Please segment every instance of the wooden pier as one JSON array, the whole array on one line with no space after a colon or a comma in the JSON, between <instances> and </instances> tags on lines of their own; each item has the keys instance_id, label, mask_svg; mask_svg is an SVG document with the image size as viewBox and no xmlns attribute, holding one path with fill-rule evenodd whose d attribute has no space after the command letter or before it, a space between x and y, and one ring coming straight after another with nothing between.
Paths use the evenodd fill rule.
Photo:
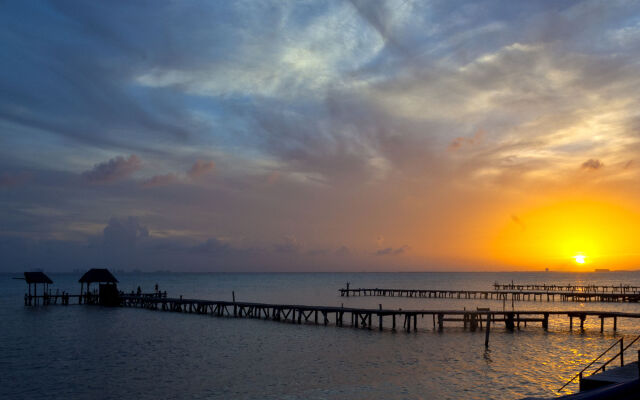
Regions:
<instances>
[{"instance_id":1,"label":"wooden pier","mask_svg":"<svg viewBox=\"0 0 640 400\"><path fill-rule=\"evenodd\" d=\"M79 305L84 304L99 304L99 292L86 292L80 295L74 294L70 294L66 292L46 293L38 295L25 294L24 299L25 306L29 306L41 304L44 305L66 305L75 304ZM143 293L138 295L134 294L126 295L129 296L134 296L146 298L150 298L154 297L159 298L167 297L167 292L161 292Z\"/></svg>"},{"instance_id":2,"label":"wooden pier","mask_svg":"<svg viewBox=\"0 0 640 400\"><path fill-rule=\"evenodd\" d=\"M493 284L495 290L526 291L556 291L565 292L608 293L640 293L640 286L624 285L625 284L615 285L574 285L570 284L564 285L544 283L528 284L514 284L513 282L509 284L503 284L496 282Z\"/></svg>"},{"instance_id":3,"label":"wooden pier","mask_svg":"<svg viewBox=\"0 0 640 400\"><path fill-rule=\"evenodd\" d=\"M611 319L613 331L617 331L617 323L619 318L640 319L640 313L607 312L603 311L492 311L485 309L475 311L459 310L417 310L383 309L381 305L378 309L363 308L275 304L263 303L151 297L132 295L124 295L119 298L123 307L133 307L170 312L192 313L220 317L253 318L302 324L307 323L319 325L330 325L383 330L387 328L393 331L402 329L407 332L417 331L419 322L427 318L424 328L442 331L446 322L454 322L471 331L501 324L510 331L538 322L544 330L548 329L550 316L565 316L569 318L569 328L573 330L574 320L579 323L580 329L584 331L584 322L589 317L600 318L600 332L604 332L605 319Z\"/></svg>"},{"instance_id":4,"label":"wooden pier","mask_svg":"<svg viewBox=\"0 0 640 400\"><path fill-rule=\"evenodd\" d=\"M628 292L596 292L545 290L547 291L518 289L492 290L454 290L432 289L406 289L384 288L339 288L340 296L368 296L391 297L436 298L493 300L510 301L536 301L595 302L640 302L640 293Z\"/></svg>"}]
</instances>

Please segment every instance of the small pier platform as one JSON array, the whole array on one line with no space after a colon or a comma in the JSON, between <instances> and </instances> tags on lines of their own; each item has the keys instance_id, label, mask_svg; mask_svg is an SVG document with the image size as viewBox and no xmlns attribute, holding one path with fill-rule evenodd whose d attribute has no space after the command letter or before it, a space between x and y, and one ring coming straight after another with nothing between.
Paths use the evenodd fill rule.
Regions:
<instances>
[{"instance_id":1,"label":"small pier platform","mask_svg":"<svg viewBox=\"0 0 640 400\"><path fill-rule=\"evenodd\" d=\"M550 302L554 301L577 302L640 302L640 293L630 292L615 292L595 291L591 292L583 291L561 291L549 289L545 291L520 289L488 290L454 290L432 289L407 289L385 288L339 288L340 295L344 297L355 296L404 297L425 298L472 299L515 301L545 301Z\"/></svg>"}]
</instances>

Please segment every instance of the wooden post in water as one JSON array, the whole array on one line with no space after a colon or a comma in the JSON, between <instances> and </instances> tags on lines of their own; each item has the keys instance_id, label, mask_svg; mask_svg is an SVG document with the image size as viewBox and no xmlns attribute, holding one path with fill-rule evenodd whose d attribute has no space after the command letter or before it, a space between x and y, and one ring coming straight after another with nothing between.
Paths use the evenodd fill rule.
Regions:
<instances>
[{"instance_id":1,"label":"wooden post in water","mask_svg":"<svg viewBox=\"0 0 640 400\"><path fill-rule=\"evenodd\" d=\"M573 316L571 315L569 315L570 321L569 328L571 332L573 328Z\"/></svg>"},{"instance_id":2,"label":"wooden post in water","mask_svg":"<svg viewBox=\"0 0 640 400\"><path fill-rule=\"evenodd\" d=\"M473 312L471 313L470 314L470 330L471 332L475 332L478 326L478 317L477 313Z\"/></svg>"},{"instance_id":3,"label":"wooden post in water","mask_svg":"<svg viewBox=\"0 0 640 400\"><path fill-rule=\"evenodd\" d=\"M485 348L488 348L489 344L490 329L492 316L491 314L487 314L486 325L485 344Z\"/></svg>"},{"instance_id":4,"label":"wooden post in water","mask_svg":"<svg viewBox=\"0 0 640 400\"><path fill-rule=\"evenodd\" d=\"M383 329L383 317L381 312L382 310L382 306L383 305L379 304L379 311L380 309L379 318L379 330L382 331Z\"/></svg>"},{"instance_id":5,"label":"wooden post in water","mask_svg":"<svg viewBox=\"0 0 640 400\"><path fill-rule=\"evenodd\" d=\"M514 313L512 312L508 312L510 313L507 313L505 321L506 328L511 331L515 330L514 329Z\"/></svg>"},{"instance_id":6,"label":"wooden post in water","mask_svg":"<svg viewBox=\"0 0 640 400\"><path fill-rule=\"evenodd\" d=\"M235 304L236 302L235 297L235 293L236 292L232 291L232 298L234 305L234 317L237 317L237 305Z\"/></svg>"}]
</instances>

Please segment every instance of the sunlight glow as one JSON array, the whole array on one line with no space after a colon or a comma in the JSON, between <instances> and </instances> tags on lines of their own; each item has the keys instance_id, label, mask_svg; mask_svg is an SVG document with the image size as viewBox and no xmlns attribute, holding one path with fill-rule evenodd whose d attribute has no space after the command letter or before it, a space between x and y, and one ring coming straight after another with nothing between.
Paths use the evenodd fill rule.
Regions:
<instances>
[{"instance_id":1,"label":"sunlight glow","mask_svg":"<svg viewBox=\"0 0 640 400\"><path fill-rule=\"evenodd\" d=\"M636 239L640 233L640 215L619 206L611 202L587 200L568 200L524 210L506 221L501 231L494 237L493 250L496 258L514 265L525 265L541 268L549 267L562 270L583 271L587 265L591 268L628 268L636 266L640 260L637 249Z\"/></svg>"}]
</instances>

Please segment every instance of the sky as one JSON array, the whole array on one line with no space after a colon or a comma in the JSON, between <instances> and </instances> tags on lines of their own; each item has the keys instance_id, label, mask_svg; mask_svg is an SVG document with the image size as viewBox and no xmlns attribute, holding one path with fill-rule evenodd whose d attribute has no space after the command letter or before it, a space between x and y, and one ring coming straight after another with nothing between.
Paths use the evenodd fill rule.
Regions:
<instances>
[{"instance_id":1,"label":"sky","mask_svg":"<svg viewBox=\"0 0 640 400\"><path fill-rule=\"evenodd\" d=\"M392 271L640 269L640 21L640 2L634 1L241 1L0 1L0 271L44 270L63 271L93 267L150 271Z\"/></svg>"}]
</instances>

